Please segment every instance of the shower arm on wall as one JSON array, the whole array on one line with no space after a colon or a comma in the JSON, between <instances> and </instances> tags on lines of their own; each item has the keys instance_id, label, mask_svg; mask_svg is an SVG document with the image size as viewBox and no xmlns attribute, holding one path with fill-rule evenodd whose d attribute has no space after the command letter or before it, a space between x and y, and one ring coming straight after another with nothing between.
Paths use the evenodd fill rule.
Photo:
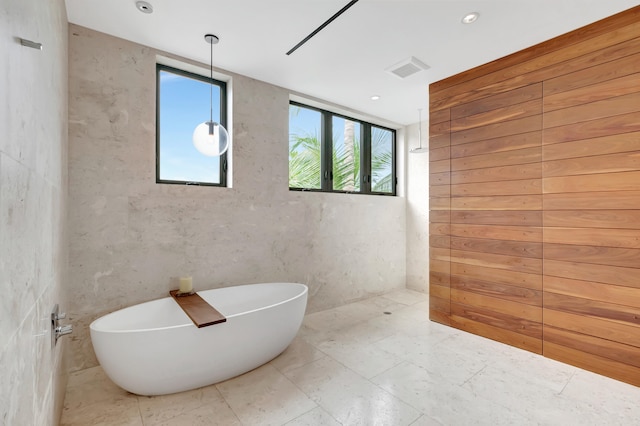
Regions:
<instances>
[{"instance_id":1,"label":"shower arm on wall","mask_svg":"<svg viewBox=\"0 0 640 426\"><path fill-rule=\"evenodd\" d=\"M428 147L422 147L422 137L421 126L422 122L421 118L421 114L422 108L418 109L419 115L418 128L419 146L420 147L411 149L409 152L413 154L414 153L426 153L430 150L429 149Z\"/></svg>"}]
</instances>

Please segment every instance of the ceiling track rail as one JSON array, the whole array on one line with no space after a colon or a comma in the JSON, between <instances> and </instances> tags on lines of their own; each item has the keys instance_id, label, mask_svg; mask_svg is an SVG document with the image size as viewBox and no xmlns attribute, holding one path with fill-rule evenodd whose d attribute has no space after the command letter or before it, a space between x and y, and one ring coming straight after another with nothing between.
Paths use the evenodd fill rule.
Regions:
<instances>
[{"instance_id":1,"label":"ceiling track rail","mask_svg":"<svg viewBox=\"0 0 640 426\"><path fill-rule=\"evenodd\" d=\"M333 21L355 4L360 0L351 0L349 3L332 16L317 28L302 40L286 53L286 55L290 55L303 45Z\"/></svg>"}]
</instances>

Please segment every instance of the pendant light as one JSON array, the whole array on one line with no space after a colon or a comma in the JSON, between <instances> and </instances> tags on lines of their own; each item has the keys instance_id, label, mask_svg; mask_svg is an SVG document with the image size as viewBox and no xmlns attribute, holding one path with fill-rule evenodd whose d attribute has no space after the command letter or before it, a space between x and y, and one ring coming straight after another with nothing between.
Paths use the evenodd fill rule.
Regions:
<instances>
[{"instance_id":1,"label":"pendant light","mask_svg":"<svg viewBox=\"0 0 640 426\"><path fill-rule=\"evenodd\" d=\"M205 156L219 156L225 153L229 146L229 136L227 130L219 123L213 121L213 80L210 84L210 117L209 121L199 124L194 131L193 136L193 142L196 149ZM210 78L213 79L213 45L219 43L219 38L211 34L207 34L203 37L211 46Z\"/></svg>"},{"instance_id":2,"label":"pendant light","mask_svg":"<svg viewBox=\"0 0 640 426\"><path fill-rule=\"evenodd\" d=\"M419 114L418 131L419 142L419 146L418 148L414 148L410 150L410 153L425 153L429 152L429 148L427 147L422 147L421 126L422 125L421 114L422 109L418 109Z\"/></svg>"}]
</instances>

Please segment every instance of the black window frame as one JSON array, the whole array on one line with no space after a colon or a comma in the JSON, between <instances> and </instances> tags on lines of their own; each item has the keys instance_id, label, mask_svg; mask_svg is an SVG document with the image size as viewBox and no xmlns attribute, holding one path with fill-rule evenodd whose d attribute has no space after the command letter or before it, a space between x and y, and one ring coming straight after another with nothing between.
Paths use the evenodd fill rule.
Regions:
<instances>
[{"instance_id":1,"label":"black window frame","mask_svg":"<svg viewBox=\"0 0 640 426\"><path fill-rule=\"evenodd\" d=\"M292 100L290 100L289 105L316 111L321 114L320 134L321 158L321 189L310 188L289 187L289 191L320 192L374 195L397 196L397 167L396 148L397 142L395 129L372 123L352 117ZM333 164L332 160L333 140L333 116L355 122L360 123L360 190L356 191L337 190L333 189ZM377 128L391 132L392 138L392 162L391 166L392 182L392 192L371 191L371 142L372 128Z\"/></svg>"},{"instance_id":2,"label":"black window frame","mask_svg":"<svg viewBox=\"0 0 640 426\"><path fill-rule=\"evenodd\" d=\"M188 181L181 181L164 179L160 179L160 128L161 124L160 119L160 83L160 71L168 72L207 83L217 85L220 89L220 123L227 129L227 86L226 82L166 65L158 63L156 63L156 184L166 184L189 185L202 186L227 187L227 172L228 166L227 157L228 151L220 156L219 179L219 183Z\"/></svg>"}]
</instances>

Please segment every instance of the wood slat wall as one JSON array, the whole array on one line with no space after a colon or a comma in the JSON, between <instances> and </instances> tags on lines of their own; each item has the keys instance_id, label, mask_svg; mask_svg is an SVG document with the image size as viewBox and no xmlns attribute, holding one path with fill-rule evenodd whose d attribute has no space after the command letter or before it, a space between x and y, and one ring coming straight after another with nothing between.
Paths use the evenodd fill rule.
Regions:
<instances>
[{"instance_id":1,"label":"wood slat wall","mask_svg":"<svg viewBox=\"0 0 640 426\"><path fill-rule=\"evenodd\" d=\"M640 6L507 57L430 85L431 319L640 386L640 52Z\"/></svg>"},{"instance_id":2,"label":"wood slat wall","mask_svg":"<svg viewBox=\"0 0 640 426\"><path fill-rule=\"evenodd\" d=\"M457 104L451 108L451 254L451 325L538 353L542 352L542 216L542 177L541 172L542 150L542 84L536 83L480 99Z\"/></svg>"},{"instance_id":3,"label":"wood slat wall","mask_svg":"<svg viewBox=\"0 0 640 426\"><path fill-rule=\"evenodd\" d=\"M451 234L450 227L451 219L450 202L451 198L450 145L450 109L444 109L430 114L430 218L430 282L429 286L430 302L430 318L435 321L450 325L451 308L450 303L451 294L450 287L450 248Z\"/></svg>"}]
</instances>

